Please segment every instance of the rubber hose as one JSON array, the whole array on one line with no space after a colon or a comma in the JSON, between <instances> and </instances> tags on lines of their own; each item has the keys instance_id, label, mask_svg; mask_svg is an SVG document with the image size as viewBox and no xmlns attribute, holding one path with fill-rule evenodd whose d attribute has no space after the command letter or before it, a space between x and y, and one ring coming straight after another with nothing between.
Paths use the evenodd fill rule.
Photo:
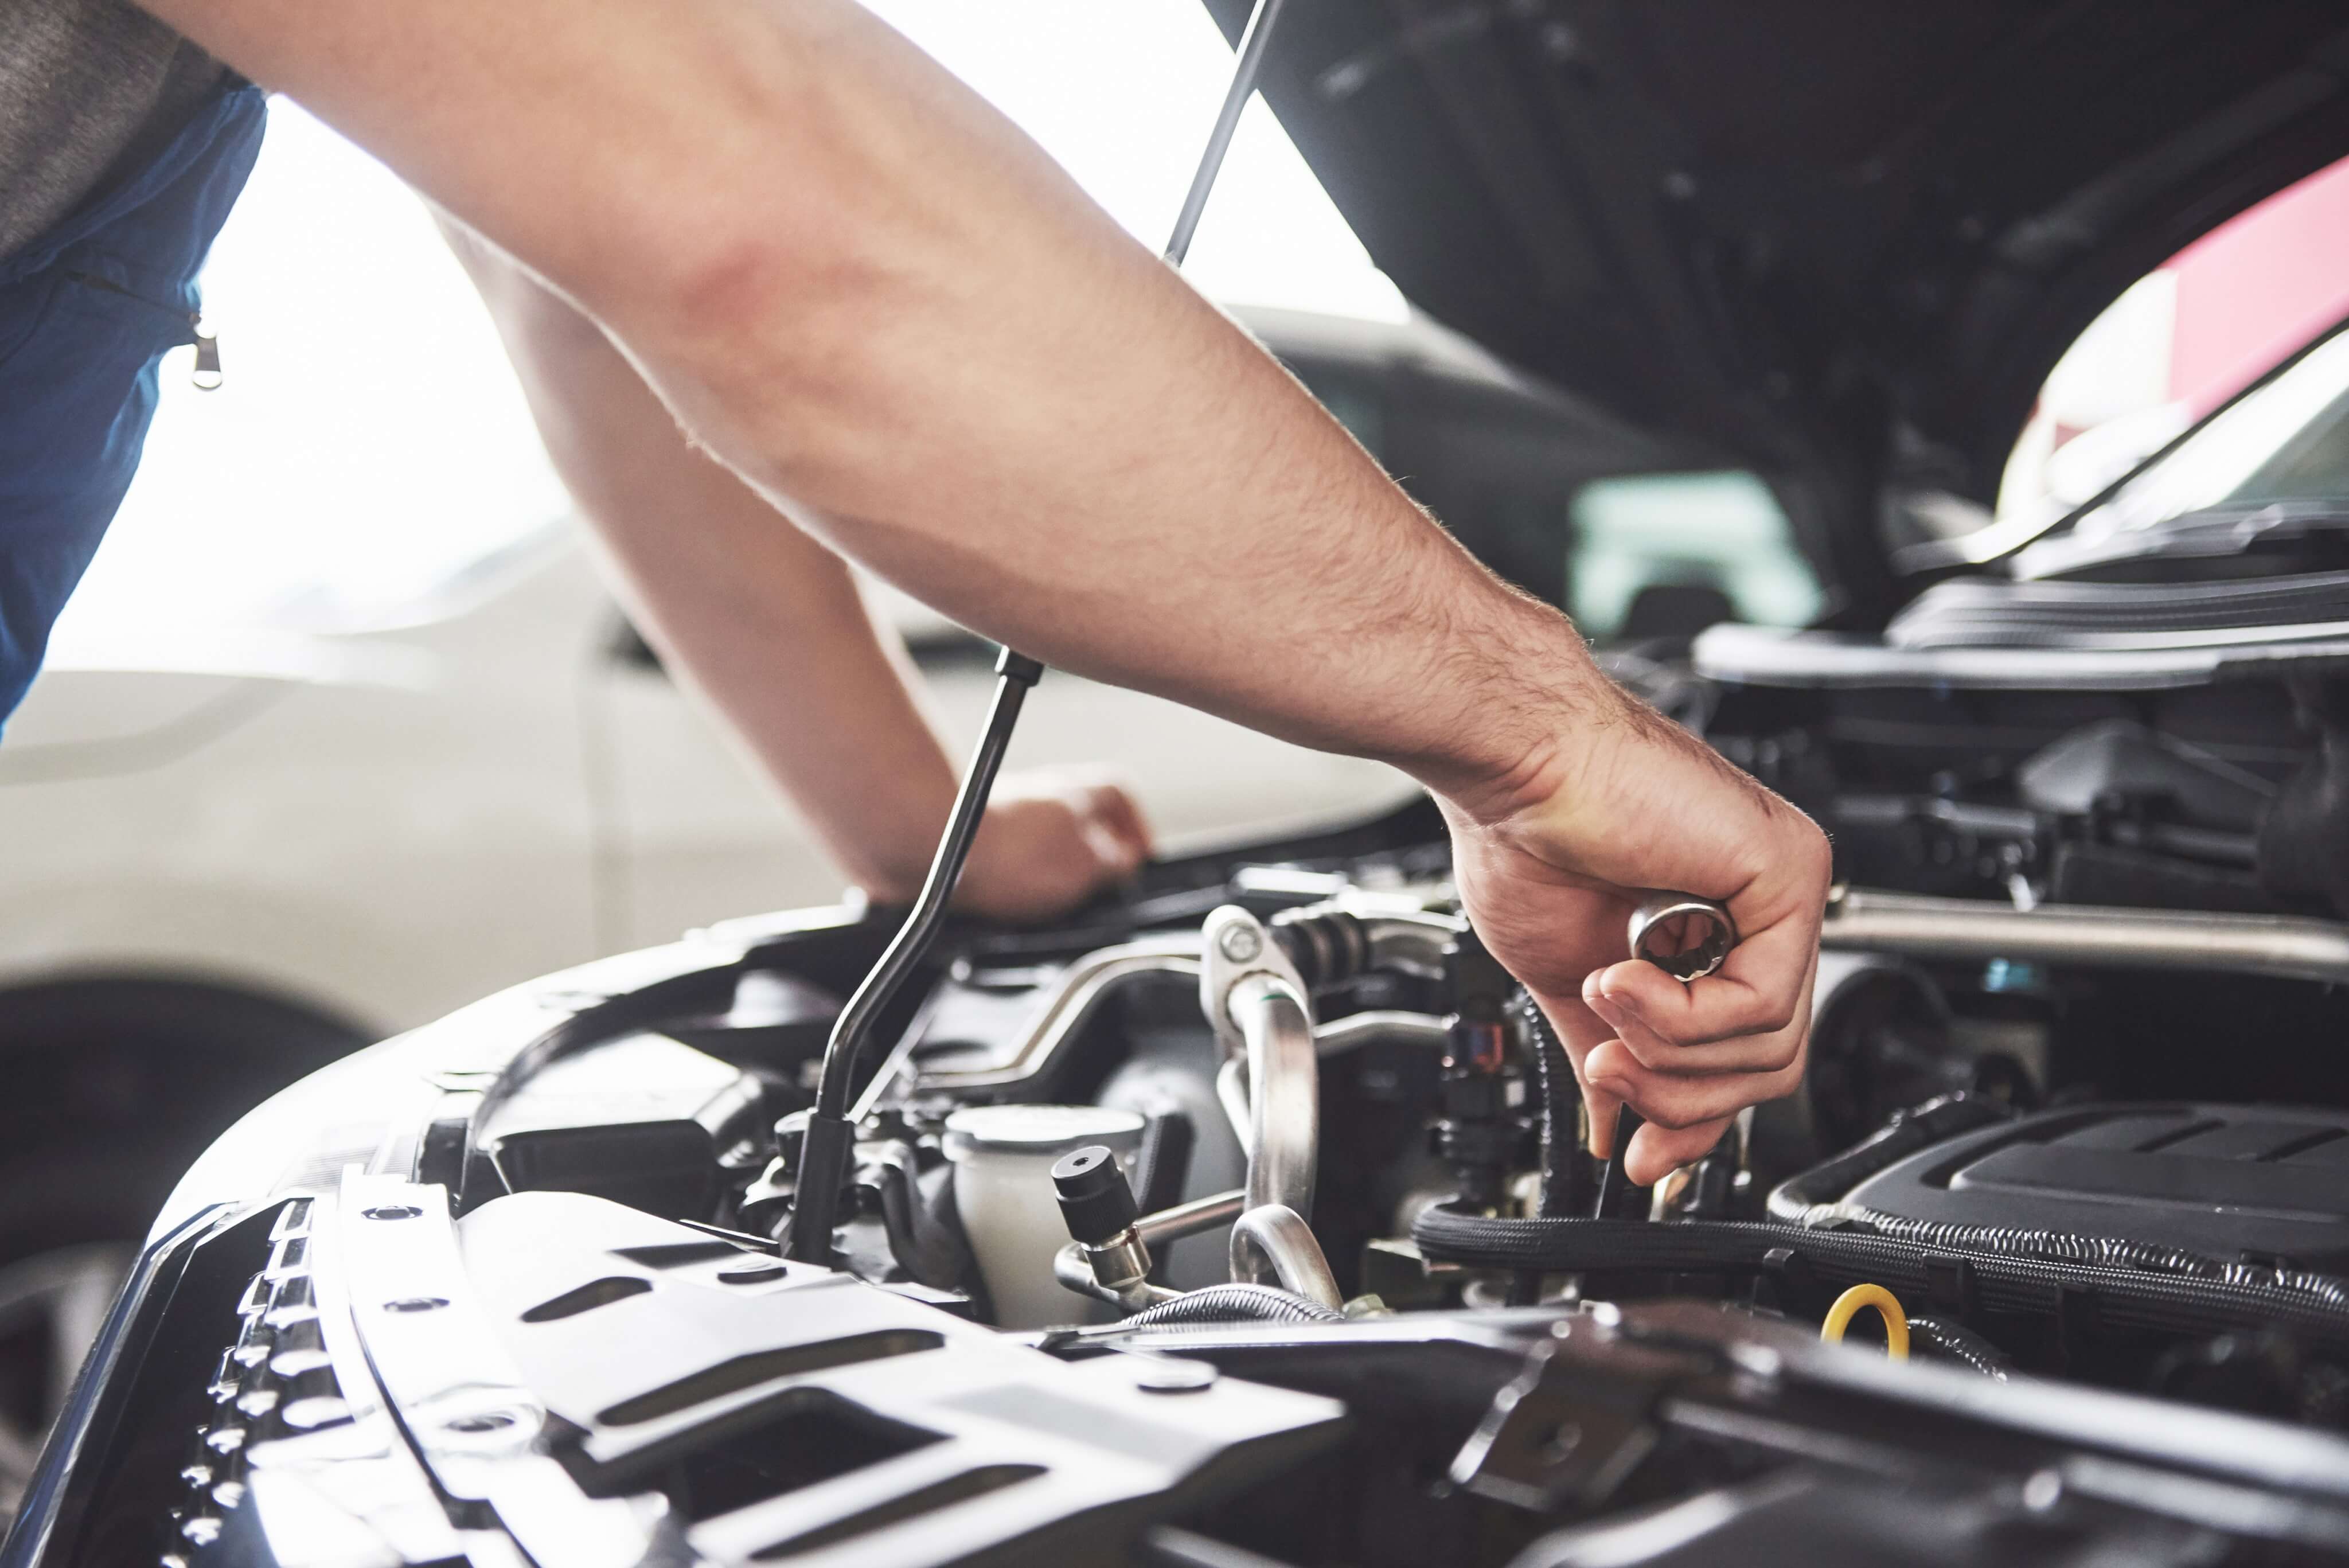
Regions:
<instances>
[{"instance_id":1,"label":"rubber hose","mask_svg":"<svg viewBox=\"0 0 2349 1568\"><path fill-rule=\"evenodd\" d=\"M1958 1253L1992 1252L2064 1262L2184 1275L2310 1294L2339 1306L2349 1307L2349 1285L2333 1276L2220 1260L2189 1251L2125 1239L2076 1233L1914 1220L1850 1204L1816 1205L1811 1222L1861 1226L1877 1234Z\"/></svg>"},{"instance_id":2,"label":"rubber hose","mask_svg":"<svg viewBox=\"0 0 2349 1568\"><path fill-rule=\"evenodd\" d=\"M1933 1358L1951 1360L1993 1380L2005 1381L2013 1370L2013 1362L1989 1340L1959 1324L1939 1318L1911 1316L1908 1321L1913 1349L1922 1349Z\"/></svg>"},{"instance_id":3,"label":"rubber hose","mask_svg":"<svg viewBox=\"0 0 2349 1568\"><path fill-rule=\"evenodd\" d=\"M1293 1323L1331 1323L1346 1321L1341 1313L1286 1291L1266 1285L1234 1283L1206 1287L1147 1309L1123 1321L1126 1327L1200 1325L1240 1322Z\"/></svg>"},{"instance_id":4,"label":"rubber hose","mask_svg":"<svg viewBox=\"0 0 2349 1568\"><path fill-rule=\"evenodd\" d=\"M2015 1113L2001 1102L1961 1091L1894 1114L1883 1127L1837 1157L1785 1180L1772 1190L1766 1202L1769 1218L1788 1224L1806 1224L1813 1210L1840 1199L1863 1181L1908 1156L1949 1137L2013 1117Z\"/></svg>"},{"instance_id":5,"label":"rubber hose","mask_svg":"<svg viewBox=\"0 0 2349 1568\"><path fill-rule=\"evenodd\" d=\"M1526 1023L1537 1074L1539 1116L1540 1179L1537 1213L1546 1219L1582 1212L1589 1208L1578 1137L1575 1136L1578 1083L1562 1043L1537 1002L1524 986L1517 987L1511 1002Z\"/></svg>"},{"instance_id":6,"label":"rubber hose","mask_svg":"<svg viewBox=\"0 0 2349 1568\"><path fill-rule=\"evenodd\" d=\"M1839 1200L1857 1185L1904 1158L1949 1137L2009 1118L2013 1114L1997 1101L1960 1092L1895 1115L1882 1129L1849 1151L1780 1184L1768 1198L1768 1214L1775 1221L1808 1228L1858 1226L1882 1236L1961 1253L1997 1253L2067 1263L2184 1275L2304 1294L2349 1309L2349 1287L2332 1276L2219 1260L2188 1251L2121 1238L1911 1219Z\"/></svg>"},{"instance_id":7,"label":"rubber hose","mask_svg":"<svg viewBox=\"0 0 2349 1568\"><path fill-rule=\"evenodd\" d=\"M1932 1300L1936 1275L1951 1256L1951 1249L1847 1230L1809 1230L1760 1221L1695 1221L1670 1224L1594 1219L1494 1220L1438 1204L1423 1212L1413 1225L1413 1238L1429 1260L1511 1271L1759 1273L1775 1268L1774 1252L1800 1258L1825 1285L1878 1282L1900 1294ZM2069 1292L2092 1292L2093 1309L2114 1326L2171 1333L2217 1334L2258 1327L2294 1329L2335 1345L2349 1345L2349 1312L2326 1291L2304 1288L2303 1278L2268 1271L2216 1279L1984 1251L1966 1254L1982 1305L1990 1310L2045 1317Z\"/></svg>"}]
</instances>

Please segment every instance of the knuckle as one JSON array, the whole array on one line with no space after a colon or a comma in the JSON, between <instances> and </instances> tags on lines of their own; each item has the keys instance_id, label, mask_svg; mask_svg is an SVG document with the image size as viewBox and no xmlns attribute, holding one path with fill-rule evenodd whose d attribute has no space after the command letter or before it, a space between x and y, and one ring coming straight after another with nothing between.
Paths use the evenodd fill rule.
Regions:
<instances>
[{"instance_id":1,"label":"knuckle","mask_svg":"<svg viewBox=\"0 0 2349 1568\"><path fill-rule=\"evenodd\" d=\"M1671 1053L1674 1048L1664 1043L1626 1039L1619 1037L1618 1044L1640 1066L1653 1072L1671 1071L1678 1064L1672 1059Z\"/></svg>"},{"instance_id":2,"label":"knuckle","mask_svg":"<svg viewBox=\"0 0 2349 1568\"><path fill-rule=\"evenodd\" d=\"M1739 1016L1731 1016L1717 1020L1713 1026L1702 1032L1691 1033L1685 1043L1689 1044L1727 1044L1772 1032L1784 1025L1772 1025L1766 1020Z\"/></svg>"}]
</instances>

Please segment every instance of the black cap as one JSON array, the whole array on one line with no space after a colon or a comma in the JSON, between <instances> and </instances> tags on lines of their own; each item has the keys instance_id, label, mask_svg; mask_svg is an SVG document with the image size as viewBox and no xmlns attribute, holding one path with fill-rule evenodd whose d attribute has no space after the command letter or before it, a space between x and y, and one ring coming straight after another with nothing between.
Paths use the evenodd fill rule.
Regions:
<instances>
[{"instance_id":1,"label":"black cap","mask_svg":"<svg viewBox=\"0 0 2349 1568\"><path fill-rule=\"evenodd\" d=\"M1089 1245L1101 1245L1131 1226L1139 1214L1134 1198L1111 1148L1093 1144L1062 1156L1052 1167L1050 1174L1068 1230L1072 1239Z\"/></svg>"}]
</instances>

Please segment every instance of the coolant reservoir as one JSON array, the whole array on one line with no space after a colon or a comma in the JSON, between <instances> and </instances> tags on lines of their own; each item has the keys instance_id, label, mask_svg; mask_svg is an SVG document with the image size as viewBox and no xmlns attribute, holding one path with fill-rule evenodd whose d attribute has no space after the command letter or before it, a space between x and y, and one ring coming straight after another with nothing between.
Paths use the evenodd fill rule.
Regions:
<instances>
[{"instance_id":1,"label":"coolant reservoir","mask_svg":"<svg viewBox=\"0 0 2349 1568\"><path fill-rule=\"evenodd\" d=\"M945 1149L954 1167L954 1189L958 1213L991 1299L998 1326L1013 1330L1095 1320L1110 1309L1061 1288L1053 1278L1053 1256L1070 1241L1049 1172L1059 1157L1087 1145L1108 1145L1131 1180L1144 1128L1143 1117L1133 1112L1097 1106L1018 1105L964 1107L947 1117Z\"/></svg>"}]
</instances>

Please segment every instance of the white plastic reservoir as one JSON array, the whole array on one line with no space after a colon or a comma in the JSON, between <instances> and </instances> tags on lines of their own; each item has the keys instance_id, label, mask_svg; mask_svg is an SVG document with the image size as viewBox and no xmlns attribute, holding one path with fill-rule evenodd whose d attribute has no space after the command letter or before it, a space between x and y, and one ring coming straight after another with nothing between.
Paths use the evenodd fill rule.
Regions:
<instances>
[{"instance_id":1,"label":"white plastic reservoir","mask_svg":"<svg viewBox=\"0 0 2349 1568\"><path fill-rule=\"evenodd\" d=\"M1130 1181L1143 1137L1144 1119L1135 1112L1099 1106L1018 1104L967 1107L953 1112L946 1121L945 1150L954 1165L954 1192L959 1214L993 1304L998 1326L1017 1329L1101 1320L1112 1312L1107 1306L1064 1290L1053 1279L1052 1258L1069 1241L1050 1176L1050 1167L1061 1155L1092 1144L1111 1147Z\"/></svg>"}]
</instances>

